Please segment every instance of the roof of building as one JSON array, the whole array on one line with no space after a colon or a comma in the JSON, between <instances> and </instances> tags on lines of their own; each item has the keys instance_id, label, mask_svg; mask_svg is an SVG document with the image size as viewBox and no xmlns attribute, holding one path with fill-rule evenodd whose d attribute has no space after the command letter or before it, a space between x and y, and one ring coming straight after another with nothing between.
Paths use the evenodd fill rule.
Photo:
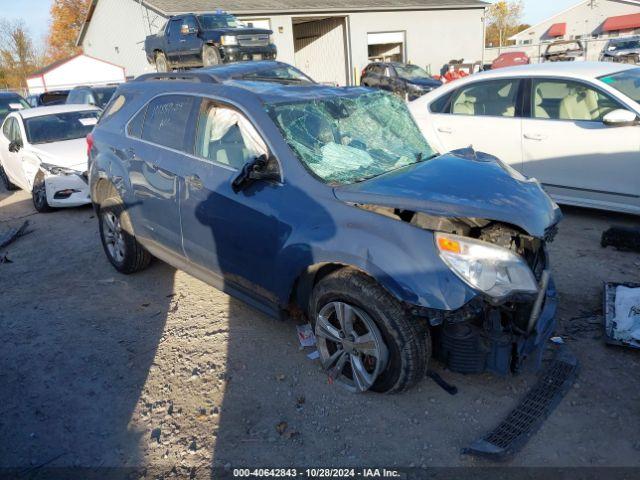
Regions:
<instances>
[{"instance_id":1,"label":"roof of building","mask_svg":"<svg viewBox=\"0 0 640 480\"><path fill-rule=\"evenodd\" d=\"M22 118L30 118L39 116L52 115L62 113L73 112L96 111L101 111L97 107L81 104L62 104L64 105L46 106L25 109L19 111Z\"/></svg>"},{"instance_id":2,"label":"roof of building","mask_svg":"<svg viewBox=\"0 0 640 480\"><path fill-rule=\"evenodd\" d=\"M166 14L190 12L211 12L219 8L235 14L246 13L289 12L328 11L377 10L393 10L455 7L459 8L468 7L484 7L488 3L478 0L397 0L390 2L386 0L352 0L348 1L338 0L223 0L216 4L210 0L143 0L147 5L152 8Z\"/></svg>"}]
</instances>

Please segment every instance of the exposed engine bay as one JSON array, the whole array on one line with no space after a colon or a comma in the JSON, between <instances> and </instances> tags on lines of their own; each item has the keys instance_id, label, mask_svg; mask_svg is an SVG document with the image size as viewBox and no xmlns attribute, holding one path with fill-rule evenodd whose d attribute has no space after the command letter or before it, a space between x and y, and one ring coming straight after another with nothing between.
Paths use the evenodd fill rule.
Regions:
<instances>
[{"instance_id":1,"label":"exposed engine bay","mask_svg":"<svg viewBox=\"0 0 640 480\"><path fill-rule=\"evenodd\" d=\"M525 359L535 351L535 358L526 365L537 369L540 364L543 344L555 328L555 316L548 311L555 312L555 289L552 281L540 295L517 294L500 301L484 295L479 295L460 309L451 311L416 309L416 316L427 318L431 327L434 356L442 361L450 370L460 373L478 373L489 371L500 374L516 373L523 368ZM358 207L400 220L430 231L450 233L483 241L508 249L524 258L538 282L542 283L543 275L548 266L546 244L553 240L558 227L553 226L546 233L544 238L536 238L528 235L517 227L485 219L440 217L423 213L370 205L358 205ZM536 312L536 302L540 303Z\"/></svg>"}]
</instances>

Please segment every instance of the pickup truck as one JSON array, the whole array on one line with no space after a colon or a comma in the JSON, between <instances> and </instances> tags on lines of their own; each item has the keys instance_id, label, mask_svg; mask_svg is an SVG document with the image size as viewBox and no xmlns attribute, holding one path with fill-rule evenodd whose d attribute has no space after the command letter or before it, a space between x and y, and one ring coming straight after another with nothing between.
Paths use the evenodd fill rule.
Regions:
<instances>
[{"instance_id":1,"label":"pickup truck","mask_svg":"<svg viewBox=\"0 0 640 480\"><path fill-rule=\"evenodd\" d=\"M206 67L229 62L247 60L272 60L276 58L277 49L271 40L272 30L248 27L228 13L218 12L202 14L186 14L171 16L157 34L145 37L145 51L148 62L155 65L158 72L166 72L178 68Z\"/></svg>"}]
</instances>

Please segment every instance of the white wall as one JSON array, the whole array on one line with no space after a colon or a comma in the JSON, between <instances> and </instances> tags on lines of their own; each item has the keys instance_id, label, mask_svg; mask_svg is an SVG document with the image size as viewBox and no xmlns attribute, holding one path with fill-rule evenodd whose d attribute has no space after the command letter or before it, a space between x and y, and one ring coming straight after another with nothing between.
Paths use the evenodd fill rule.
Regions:
<instances>
[{"instance_id":1,"label":"white wall","mask_svg":"<svg viewBox=\"0 0 640 480\"><path fill-rule=\"evenodd\" d=\"M69 89L79 85L88 85L118 83L125 81L124 71L122 67L83 55L70 59L64 63L52 70L34 78L28 79L27 84L29 88L29 93L34 94L61 89Z\"/></svg>"},{"instance_id":2,"label":"white wall","mask_svg":"<svg viewBox=\"0 0 640 480\"><path fill-rule=\"evenodd\" d=\"M534 45L544 40L551 40L544 35L554 23L567 23L567 29L564 39L570 39L574 36L588 34L590 37L593 32L600 33L602 24L609 17L630 14L640 13L640 5L636 4L627 3L615 0L599 0L594 3L594 8L591 8L589 2L582 2L577 4L573 7L550 18L511 38L518 40L531 40Z\"/></svg>"},{"instance_id":3,"label":"white wall","mask_svg":"<svg viewBox=\"0 0 640 480\"><path fill-rule=\"evenodd\" d=\"M461 9L459 10L439 10L369 13L349 13L349 25L351 41L353 68L358 78L361 71L368 63L368 53L367 34L377 32L406 31L406 61L431 70L431 74L437 74L443 65L451 60L464 58L468 63L482 60L484 30L482 9Z\"/></svg>"},{"instance_id":4,"label":"white wall","mask_svg":"<svg viewBox=\"0 0 640 480\"><path fill-rule=\"evenodd\" d=\"M99 0L84 38L82 45L86 54L123 66L127 76L136 76L144 73L155 72L155 67L148 64L144 50L144 38L151 33L156 33L165 21L163 17L131 0Z\"/></svg>"}]
</instances>

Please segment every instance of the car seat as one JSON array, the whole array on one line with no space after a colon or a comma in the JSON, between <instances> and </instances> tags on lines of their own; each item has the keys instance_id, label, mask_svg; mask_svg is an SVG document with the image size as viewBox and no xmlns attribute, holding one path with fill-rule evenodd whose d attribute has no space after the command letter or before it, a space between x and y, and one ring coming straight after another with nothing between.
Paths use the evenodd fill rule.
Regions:
<instances>
[{"instance_id":1,"label":"car seat","mask_svg":"<svg viewBox=\"0 0 640 480\"><path fill-rule=\"evenodd\" d=\"M515 103L513 98L515 93L510 90L515 90L514 84L509 82L501 88L497 90L489 87L486 91L486 101L484 102L485 114L486 115L509 117L515 117Z\"/></svg>"},{"instance_id":2,"label":"car seat","mask_svg":"<svg viewBox=\"0 0 640 480\"><path fill-rule=\"evenodd\" d=\"M475 94L477 89L471 90L466 90L461 93L456 99L453 104L452 111L453 114L464 115L476 115L476 106L477 98Z\"/></svg>"},{"instance_id":3,"label":"car seat","mask_svg":"<svg viewBox=\"0 0 640 480\"><path fill-rule=\"evenodd\" d=\"M544 98L542 94L542 90L539 86L535 91L534 98L534 118L545 119L549 119L550 116L547 110L542 105L544 102Z\"/></svg>"},{"instance_id":4,"label":"car seat","mask_svg":"<svg viewBox=\"0 0 640 480\"><path fill-rule=\"evenodd\" d=\"M600 112L598 104L598 97L596 92L585 87L573 87L568 95L561 101L559 109L559 118L566 120L583 120L590 121L600 119Z\"/></svg>"}]
</instances>

